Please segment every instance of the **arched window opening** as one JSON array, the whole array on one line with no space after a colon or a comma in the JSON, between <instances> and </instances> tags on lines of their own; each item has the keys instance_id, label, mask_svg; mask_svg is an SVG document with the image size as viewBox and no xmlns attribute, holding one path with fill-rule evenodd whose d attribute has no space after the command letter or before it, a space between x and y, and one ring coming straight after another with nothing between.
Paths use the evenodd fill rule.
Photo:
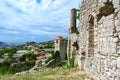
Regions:
<instances>
[{"instance_id":1,"label":"arched window opening","mask_svg":"<svg viewBox=\"0 0 120 80\"><path fill-rule=\"evenodd\" d=\"M88 45L88 56L93 56L94 54L94 17L91 15L89 15L89 25L88 32L89 30L89 35L88 40L89 38Z\"/></svg>"}]
</instances>

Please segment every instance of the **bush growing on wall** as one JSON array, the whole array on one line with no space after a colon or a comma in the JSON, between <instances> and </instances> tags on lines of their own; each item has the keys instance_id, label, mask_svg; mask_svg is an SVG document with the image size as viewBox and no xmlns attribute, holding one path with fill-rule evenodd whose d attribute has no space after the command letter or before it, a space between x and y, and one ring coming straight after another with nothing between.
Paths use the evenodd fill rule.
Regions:
<instances>
[{"instance_id":1,"label":"bush growing on wall","mask_svg":"<svg viewBox=\"0 0 120 80\"><path fill-rule=\"evenodd\" d=\"M52 55L51 57L47 58L47 60L45 62L47 63L53 59L59 58L60 56L60 52L59 51L55 51Z\"/></svg>"}]
</instances>

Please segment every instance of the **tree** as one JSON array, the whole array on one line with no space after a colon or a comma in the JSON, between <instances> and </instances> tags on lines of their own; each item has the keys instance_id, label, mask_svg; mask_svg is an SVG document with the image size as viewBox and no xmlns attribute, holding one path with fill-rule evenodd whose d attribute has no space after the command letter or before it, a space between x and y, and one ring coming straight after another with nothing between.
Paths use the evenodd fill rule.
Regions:
<instances>
[{"instance_id":1,"label":"tree","mask_svg":"<svg viewBox=\"0 0 120 80\"><path fill-rule=\"evenodd\" d=\"M10 66L11 62L9 60L5 60L2 62L2 66Z\"/></svg>"},{"instance_id":2,"label":"tree","mask_svg":"<svg viewBox=\"0 0 120 80\"><path fill-rule=\"evenodd\" d=\"M19 61L26 61L26 59L31 60L35 60L38 55L31 52L24 54L19 58Z\"/></svg>"},{"instance_id":3,"label":"tree","mask_svg":"<svg viewBox=\"0 0 120 80\"><path fill-rule=\"evenodd\" d=\"M3 54L8 53L9 58L10 57L14 56L12 55L15 54L17 50L16 48L11 48L9 49L5 49L1 51L0 52L0 56L5 55Z\"/></svg>"}]
</instances>

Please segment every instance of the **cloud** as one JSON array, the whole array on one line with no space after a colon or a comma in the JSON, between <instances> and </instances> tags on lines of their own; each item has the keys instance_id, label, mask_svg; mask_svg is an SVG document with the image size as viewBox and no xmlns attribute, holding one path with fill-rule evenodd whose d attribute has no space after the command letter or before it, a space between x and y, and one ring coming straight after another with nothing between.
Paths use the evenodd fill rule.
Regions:
<instances>
[{"instance_id":1,"label":"cloud","mask_svg":"<svg viewBox=\"0 0 120 80\"><path fill-rule=\"evenodd\" d=\"M70 12L71 8L75 8L73 7L79 8L79 3L82 1L78 0L42 0L0 0L0 36L2 36L6 42L9 39L12 41L13 38L13 42L14 41L18 41L18 37L17 39L14 37L13 36L14 35L17 37L16 35L19 35L19 40L27 41L25 37L29 34L35 38L28 37L29 40L42 41L45 39L46 39L50 40L55 38L55 37L60 35L64 36L64 37L68 35L68 31L70 22ZM49 37L47 38L43 38L43 36L45 37ZM12 39L10 39L11 37L12 37ZM44 39L41 39L42 38Z\"/></svg>"}]
</instances>

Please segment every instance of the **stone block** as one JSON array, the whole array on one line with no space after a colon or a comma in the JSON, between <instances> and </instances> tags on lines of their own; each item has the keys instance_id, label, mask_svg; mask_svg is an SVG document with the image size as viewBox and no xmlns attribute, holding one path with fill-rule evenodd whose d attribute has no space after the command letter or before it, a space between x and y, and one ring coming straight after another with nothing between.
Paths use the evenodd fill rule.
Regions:
<instances>
[{"instance_id":1,"label":"stone block","mask_svg":"<svg viewBox=\"0 0 120 80\"><path fill-rule=\"evenodd\" d=\"M119 77L115 77L115 80L120 80L120 78Z\"/></svg>"},{"instance_id":2,"label":"stone block","mask_svg":"<svg viewBox=\"0 0 120 80\"><path fill-rule=\"evenodd\" d=\"M120 20L118 19L116 20L115 21L115 26L120 26Z\"/></svg>"},{"instance_id":3,"label":"stone block","mask_svg":"<svg viewBox=\"0 0 120 80\"><path fill-rule=\"evenodd\" d=\"M117 69L117 70L113 72L113 75L117 77L119 77L120 75L120 69Z\"/></svg>"},{"instance_id":4,"label":"stone block","mask_svg":"<svg viewBox=\"0 0 120 80\"><path fill-rule=\"evenodd\" d=\"M117 60L117 68L119 68L120 70L120 57L118 57Z\"/></svg>"},{"instance_id":5,"label":"stone block","mask_svg":"<svg viewBox=\"0 0 120 80\"><path fill-rule=\"evenodd\" d=\"M120 55L120 52L118 52L118 55Z\"/></svg>"},{"instance_id":6,"label":"stone block","mask_svg":"<svg viewBox=\"0 0 120 80\"><path fill-rule=\"evenodd\" d=\"M114 15L115 14L112 14L106 17L107 21L106 22L111 24L108 25L113 25L113 20L112 22Z\"/></svg>"},{"instance_id":7,"label":"stone block","mask_svg":"<svg viewBox=\"0 0 120 80\"><path fill-rule=\"evenodd\" d=\"M118 32L120 32L120 26L116 26L117 33Z\"/></svg>"},{"instance_id":8,"label":"stone block","mask_svg":"<svg viewBox=\"0 0 120 80\"><path fill-rule=\"evenodd\" d=\"M111 38L113 36L113 32L111 32L110 35Z\"/></svg>"},{"instance_id":9,"label":"stone block","mask_svg":"<svg viewBox=\"0 0 120 80\"><path fill-rule=\"evenodd\" d=\"M120 7L119 6L116 10L115 8L115 13L118 13L120 11Z\"/></svg>"},{"instance_id":10,"label":"stone block","mask_svg":"<svg viewBox=\"0 0 120 80\"><path fill-rule=\"evenodd\" d=\"M118 18L120 18L120 10L118 13Z\"/></svg>"},{"instance_id":11,"label":"stone block","mask_svg":"<svg viewBox=\"0 0 120 80\"><path fill-rule=\"evenodd\" d=\"M111 66L116 67L117 63L116 64L116 60L112 60L110 64Z\"/></svg>"},{"instance_id":12,"label":"stone block","mask_svg":"<svg viewBox=\"0 0 120 80\"><path fill-rule=\"evenodd\" d=\"M112 3L113 1L114 8L118 8L120 5L119 4L119 0L113 0Z\"/></svg>"},{"instance_id":13,"label":"stone block","mask_svg":"<svg viewBox=\"0 0 120 80\"><path fill-rule=\"evenodd\" d=\"M118 38L113 38L113 42L117 43L119 40Z\"/></svg>"},{"instance_id":14,"label":"stone block","mask_svg":"<svg viewBox=\"0 0 120 80\"><path fill-rule=\"evenodd\" d=\"M114 33L114 37L118 37L118 33Z\"/></svg>"},{"instance_id":15,"label":"stone block","mask_svg":"<svg viewBox=\"0 0 120 80\"><path fill-rule=\"evenodd\" d=\"M106 0L102 0L103 3L106 3L108 1Z\"/></svg>"}]
</instances>

